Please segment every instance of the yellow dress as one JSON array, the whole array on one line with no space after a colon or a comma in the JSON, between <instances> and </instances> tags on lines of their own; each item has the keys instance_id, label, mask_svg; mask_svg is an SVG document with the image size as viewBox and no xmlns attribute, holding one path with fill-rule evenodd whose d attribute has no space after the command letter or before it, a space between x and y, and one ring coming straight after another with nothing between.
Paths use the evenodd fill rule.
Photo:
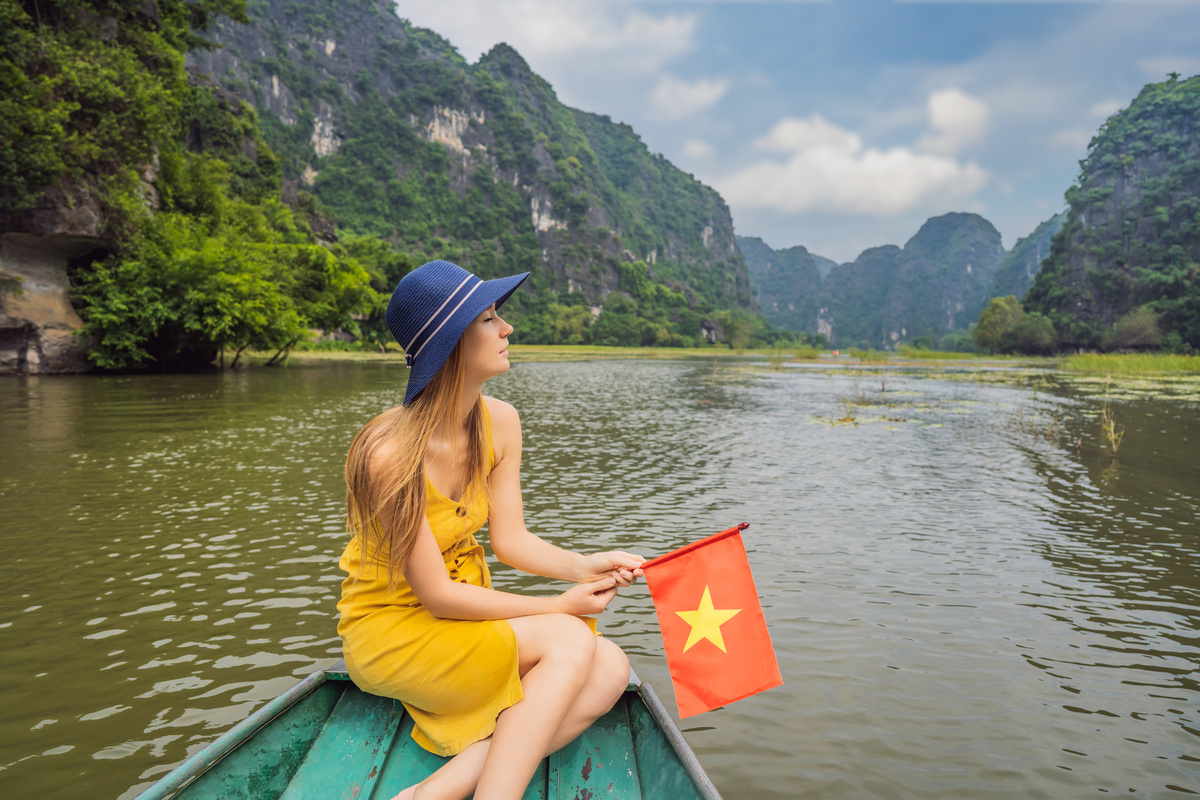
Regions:
<instances>
[{"instance_id":1,"label":"yellow dress","mask_svg":"<svg viewBox=\"0 0 1200 800\"><path fill-rule=\"evenodd\" d=\"M416 723L412 737L422 748L442 756L452 756L471 744L492 735L499 713L522 699L515 634L506 620L473 621L438 619L424 608L403 576L395 589L388 589L387 565L372 555L365 557L357 535L347 546L338 565L349 575L343 582L338 631L348 672L355 685L368 692L400 700ZM482 493L458 503L444 496L426 480L426 514L451 579L490 588L490 577L483 550L473 536L489 518L486 497ZM488 472L494 465L490 421L485 405L484 416L488 431Z\"/></svg>"}]
</instances>

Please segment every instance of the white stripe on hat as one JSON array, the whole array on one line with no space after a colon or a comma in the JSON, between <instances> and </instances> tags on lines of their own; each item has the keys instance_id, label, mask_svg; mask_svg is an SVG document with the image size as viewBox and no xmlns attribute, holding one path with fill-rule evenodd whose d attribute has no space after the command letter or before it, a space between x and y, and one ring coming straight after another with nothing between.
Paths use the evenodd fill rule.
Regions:
<instances>
[{"instance_id":1,"label":"white stripe on hat","mask_svg":"<svg viewBox=\"0 0 1200 800\"><path fill-rule=\"evenodd\" d=\"M431 341L448 321L454 317L454 315L463 304L484 281L480 280L467 293L463 298L430 335L426 339L425 341L413 356L414 361L427 344Z\"/></svg>"},{"instance_id":2,"label":"white stripe on hat","mask_svg":"<svg viewBox=\"0 0 1200 800\"><path fill-rule=\"evenodd\" d=\"M407 353L415 343L420 335L433 321L453 298L457 293L474 275L468 274L466 278L456 287L442 304L420 329L414 335L407 346L404 348ZM415 359L415 353L412 357Z\"/></svg>"}]
</instances>

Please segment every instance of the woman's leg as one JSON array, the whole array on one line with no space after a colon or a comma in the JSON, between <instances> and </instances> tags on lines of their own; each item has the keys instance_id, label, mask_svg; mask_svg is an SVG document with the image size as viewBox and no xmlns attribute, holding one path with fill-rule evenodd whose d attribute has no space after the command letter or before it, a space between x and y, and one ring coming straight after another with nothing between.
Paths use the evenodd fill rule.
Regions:
<instances>
[{"instance_id":1,"label":"woman's leg","mask_svg":"<svg viewBox=\"0 0 1200 800\"><path fill-rule=\"evenodd\" d=\"M616 703L628 682L629 664L623 652L611 641L595 637L579 619L557 615L543 615L509 620L517 636L524 700L501 713L494 736L466 748L420 786L416 798L464 798L475 792L478 797L520 797L542 758L569 743ZM557 726L548 728L557 717Z\"/></svg>"}]
</instances>

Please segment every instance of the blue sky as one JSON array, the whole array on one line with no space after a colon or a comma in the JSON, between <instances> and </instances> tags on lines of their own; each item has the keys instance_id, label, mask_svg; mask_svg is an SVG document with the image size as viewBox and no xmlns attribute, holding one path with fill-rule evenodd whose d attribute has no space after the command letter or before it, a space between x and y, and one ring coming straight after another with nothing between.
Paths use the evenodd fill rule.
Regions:
<instances>
[{"instance_id":1,"label":"blue sky","mask_svg":"<svg viewBox=\"0 0 1200 800\"><path fill-rule=\"evenodd\" d=\"M568 104L630 123L653 150L719 191L730 205L738 234L759 236L776 249L799 244L838 261L851 260L866 247L906 241L929 216L955 211L977 211L996 225L1007 248L1061 208L1092 134L1110 114L1127 105L1143 86L1176 71L1186 77L1200 73L1200 2L890 2L883 0L812 2L645 2L633 0L397 0L398 15L447 37L472 62L497 42L511 43Z\"/></svg>"}]
</instances>

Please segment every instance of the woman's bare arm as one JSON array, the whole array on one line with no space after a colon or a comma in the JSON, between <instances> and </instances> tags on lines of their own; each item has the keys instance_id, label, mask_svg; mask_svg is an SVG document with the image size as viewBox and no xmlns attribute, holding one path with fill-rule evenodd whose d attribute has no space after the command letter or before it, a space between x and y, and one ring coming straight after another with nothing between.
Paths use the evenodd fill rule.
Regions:
<instances>
[{"instance_id":1,"label":"woman's bare arm","mask_svg":"<svg viewBox=\"0 0 1200 800\"><path fill-rule=\"evenodd\" d=\"M525 525L520 480L521 444L521 427L519 415L510 404L491 398L486 398L492 422L492 433L496 462L490 476L489 538L494 553L500 561L523 571L555 579L579 582L593 581L604 575L614 573L620 585L626 586L636 577L640 577L641 557L617 551L585 556L559 548L530 532Z\"/></svg>"},{"instance_id":2,"label":"woman's bare arm","mask_svg":"<svg viewBox=\"0 0 1200 800\"><path fill-rule=\"evenodd\" d=\"M616 592L616 581L612 578L576 586L560 595L542 597L513 594L452 580L447 572L444 560L428 523L424 521L404 570L405 576L423 606L436 617L451 619L474 620L501 619L557 612L581 616L601 613Z\"/></svg>"}]
</instances>

